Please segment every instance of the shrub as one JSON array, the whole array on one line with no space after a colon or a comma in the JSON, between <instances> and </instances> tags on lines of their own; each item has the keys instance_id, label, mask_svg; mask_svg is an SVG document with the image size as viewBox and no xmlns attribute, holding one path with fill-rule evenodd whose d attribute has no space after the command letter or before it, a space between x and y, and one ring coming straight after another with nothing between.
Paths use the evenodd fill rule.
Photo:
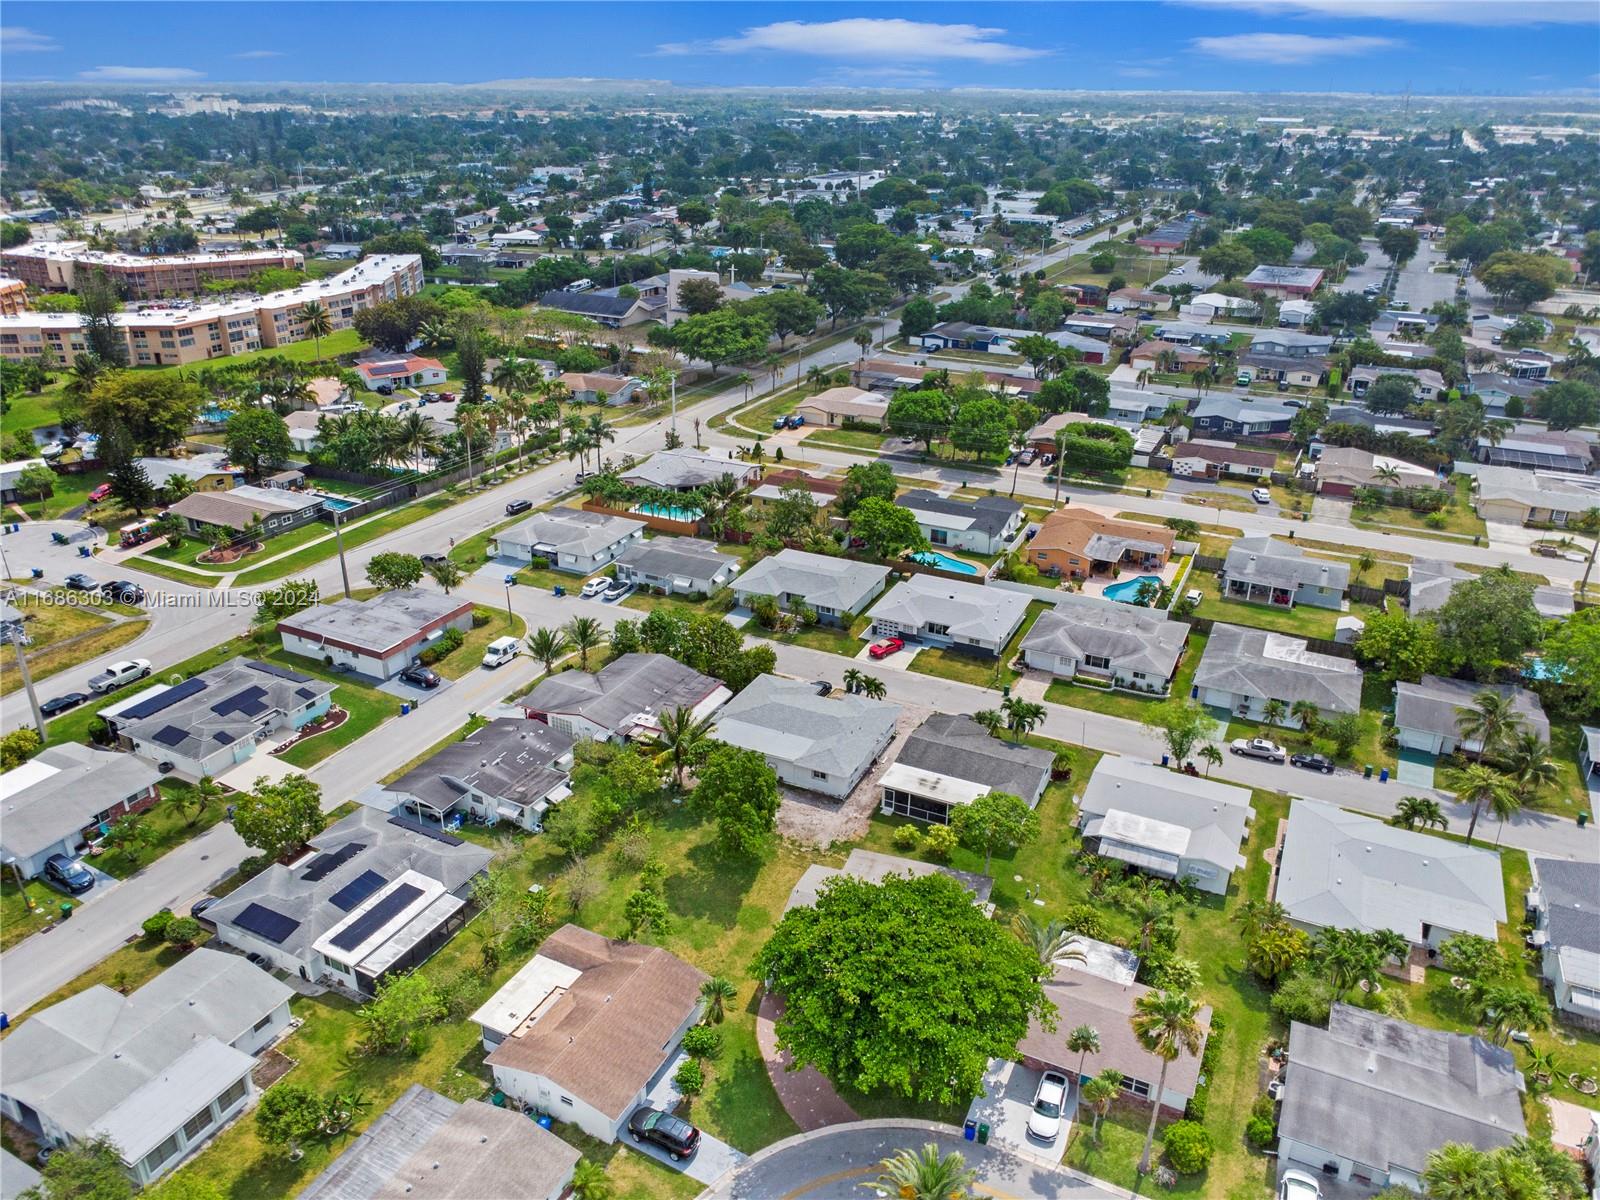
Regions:
<instances>
[{"instance_id":1,"label":"shrub","mask_svg":"<svg viewBox=\"0 0 1600 1200\"><path fill-rule=\"evenodd\" d=\"M697 1024L686 1032L682 1040L682 1049L693 1058L715 1058L720 1048L720 1032L710 1026Z\"/></svg>"},{"instance_id":2,"label":"shrub","mask_svg":"<svg viewBox=\"0 0 1600 1200\"><path fill-rule=\"evenodd\" d=\"M458 649L464 644L465 636L460 629L453 628L447 628L437 640L435 645L440 651L442 655L446 655Z\"/></svg>"},{"instance_id":3,"label":"shrub","mask_svg":"<svg viewBox=\"0 0 1600 1200\"><path fill-rule=\"evenodd\" d=\"M1203 1126L1191 1120L1181 1120L1167 1127L1163 1135L1163 1145L1168 1163L1181 1174L1198 1174L1207 1168L1213 1152L1213 1142L1210 1134Z\"/></svg>"},{"instance_id":4,"label":"shrub","mask_svg":"<svg viewBox=\"0 0 1600 1200\"><path fill-rule=\"evenodd\" d=\"M948 861L959 842L954 831L948 825L931 825L923 834L922 850L927 856L937 861Z\"/></svg>"},{"instance_id":5,"label":"shrub","mask_svg":"<svg viewBox=\"0 0 1600 1200\"><path fill-rule=\"evenodd\" d=\"M487 625L493 619L491 614L483 608L475 607L472 613L472 628L480 628Z\"/></svg>"},{"instance_id":6,"label":"shrub","mask_svg":"<svg viewBox=\"0 0 1600 1200\"><path fill-rule=\"evenodd\" d=\"M683 1060L674 1076L674 1082L680 1092L687 1096L693 1096L703 1090L705 1079L703 1068L697 1059L690 1058Z\"/></svg>"},{"instance_id":7,"label":"shrub","mask_svg":"<svg viewBox=\"0 0 1600 1200\"><path fill-rule=\"evenodd\" d=\"M923 840L922 833L916 825L910 824L905 824L896 829L892 840L895 848L902 851L915 851L921 844Z\"/></svg>"},{"instance_id":8,"label":"shrub","mask_svg":"<svg viewBox=\"0 0 1600 1200\"><path fill-rule=\"evenodd\" d=\"M1270 1000L1273 1011L1286 1020L1297 1020L1311 1025L1326 1026L1334 997L1332 985L1308 972L1298 971L1280 984Z\"/></svg>"},{"instance_id":9,"label":"shrub","mask_svg":"<svg viewBox=\"0 0 1600 1200\"><path fill-rule=\"evenodd\" d=\"M1251 1149L1262 1150L1269 1148L1277 1139L1277 1127L1271 1118L1257 1115L1253 1115L1247 1122L1245 1129L1245 1138Z\"/></svg>"},{"instance_id":10,"label":"shrub","mask_svg":"<svg viewBox=\"0 0 1600 1200\"><path fill-rule=\"evenodd\" d=\"M171 919L167 924L164 931L164 938L170 944L184 948L192 946L203 936L204 930L197 920L186 916Z\"/></svg>"},{"instance_id":11,"label":"shrub","mask_svg":"<svg viewBox=\"0 0 1600 1200\"><path fill-rule=\"evenodd\" d=\"M144 920L141 927L145 936L154 939L163 939L168 928L174 920L174 914L168 909L162 909Z\"/></svg>"},{"instance_id":12,"label":"shrub","mask_svg":"<svg viewBox=\"0 0 1600 1200\"><path fill-rule=\"evenodd\" d=\"M1063 923L1071 930L1093 940L1104 940L1106 932L1105 922L1099 911L1092 904L1081 903L1068 906L1063 915Z\"/></svg>"},{"instance_id":13,"label":"shrub","mask_svg":"<svg viewBox=\"0 0 1600 1200\"><path fill-rule=\"evenodd\" d=\"M529 564L531 569L538 570L546 570L550 568L550 563L549 559L543 556L533 556Z\"/></svg>"}]
</instances>

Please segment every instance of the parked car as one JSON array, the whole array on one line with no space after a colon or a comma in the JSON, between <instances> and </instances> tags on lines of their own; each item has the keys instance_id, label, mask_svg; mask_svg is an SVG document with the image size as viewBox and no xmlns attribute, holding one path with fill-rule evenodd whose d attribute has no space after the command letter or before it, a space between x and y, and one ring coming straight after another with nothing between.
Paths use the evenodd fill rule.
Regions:
<instances>
[{"instance_id":1,"label":"parked car","mask_svg":"<svg viewBox=\"0 0 1600 1200\"><path fill-rule=\"evenodd\" d=\"M101 585L100 591L106 599L126 604L138 604L145 602L146 594L143 588L135 583L125 580L116 580Z\"/></svg>"},{"instance_id":2,"label":"parked car","mask_svg":"<svg viewBox=\"0 0 1600 1200\"><path fill-rule=\"evenodd\" d=\"M71 692L40 703L40 712L44 717L49 718L76 707L89 699L88 694L81 692Z\"/></svg>"},{"instance_id":3,"label":"parked car","mask_svg":"<svg viewBox=\"0 0 1600 1200\"><path fill-rule=\"evenodd\" d=\"M430 691L440 686L441 678L434 670L420 663L414 663L400 673L399 678L404 682Z\"/></svg>"},{"instance_id":4,"label":"parked car","mask_svg":"<svg viewBox=\"0 0 1600 1200\"><path fill-rule=\"evenodd\" d=\"M811 682L811 686L815 691L818 696L825 697L831 694L833 690L833 686L830 681L822 680L816 680Z\"/></svg>"},{"instance_id":5,"label":"parked car","mask_svg":"<svg viewBox=\"0 0 1600 1200\"><path fill-rule=\"evenodd\" d=\"M1292 765L1305 769L1318 771L1324 774L1331 774L1334 769L1334 763L1324 755L1313 753L1298 753L1291 756L1290 761Z\"/></svg>"},{"instance_id":6,"label":"parked car","mask_svg":"<svg viewBox=\"0 0 1600 1200\"><path fill-rule=\"evenodd\" d=\"M1283 747L1265 738L1241 738L1232 740L1230 749L1233 754L1282 764L1287 756Z\"/></svg>"},{"instance_id":7,"label":"parked car","mask_svg":"<svg viewBox=\"0 0 1600 1200\"><path fill-rule=\"evenodd\" d=\"M111 494L112 489L110 483L102 483L94 488L87 497L88 503L93 504L98 503L108 498Z\"/></svg>"},{"instance_id":8,"label":"parked car","mask_svg":"<svg viewBox=\"0 0 1600 1200\"><path fill-rule=\"evenodd\" d=\"M532 501L524 498L514 500L508 503L505 507L505 512L507 516L516 515L531 510L532 506Z\"/></svg>"},{"instance_id":9,"label":"parked car","mask_svg":"<svg viewBox=\"0 0 1600 1200\"><path fill-rule=\"evenodd\" d=\"M631 1115L628 1123L629 1133L635 1142L650 1142L664 1149L674 1162L694 1155L700 1140L700 1131L682 1119L649 1106L642 1106Z\"/></svg>"},{"instance_id":10,"label":"parked car","mask_svg":"<svg viewBox=\"0 0 1600 1200\"><path fill-rule=\"evenodd\" d=\"M189 916L200 922L203 927L213 932L217 931L215 921L209 919L204 916L205 912L216 904L220 898L208 895L198 900L191 906Z\"/></svg>"},{"instance_id":11,"label":"parked car","mask_svg":"<svg viewBox=\"0 0 1600 1200\"><path fill-rule=\"evenodd\" d=\"M90 592L99 590L99 584L93 579L84 573L73 573L65 577L64 585L67 589Z\"/></svg>"},{"instance_id":12,"label":"parked car","mask_svg":"<svg viewBox=\"0 0 1600 1200\"><path fill-rule=\"evenodd\" d=\"M1291 1168L1285 1171L1279 1182L1278 1200L1321 1200L1322 1195L1317 1179L1310 1173Z\"/></svg>"},{"instance_id":13,"label":"parked car","mask_svg":"<svg viewBox=\"0 0 1600 1200\"><path fill-rule=\"evenodd\" d=\"M612 584L613 580L606 576L596 576L586 581L580 592L580 597L586 599L594 598L602 596Z\"/></svg>"},{"instance_id":14,"label":"parked car","mask_svg":"<svg viewBox=\"0 0 1600 1200\"><path fill-rule=\"evenodd\" d=\"M1189 589L1185 594L1184 599L1193 605L1198 606L1204 599L1203 592L1199 589Z\"/></svg>"},{"instance_id":15,"label":"parked car","mask_svg":"<svg viewBox=\"0 0 1600 1200\"><path fill-rule=\"evenodd\" d=\"M803 427L806 423L805 419L803 415L795 414L788 417L787 422L787 427L791 429L798 429Z\"/></svg>"},{"instance_id":16,"label":"parked car","mask_svg":"<svg viewBox=\"0 0 1600 1200\"><path fill-rule=\"evenodd\" d=\"M782 430L787 428L787 418L783 416L775 417L772 423L773 430Z\"/></svg>"},{"instance_id":17,"label":"parked car","mask_svg":"<svg viewBox=\"0 0 1600 1200\"><path fill-rule=\"evenodd\" d=\"M151 672L151 663L144 659L133 659L114 663L104 670L90 678L87 685L90 691L97 694L107 693L135 680L148 676Z\"/></svg>"},{"instance_id":18,"label":"parked car","mask_svg":"<svg viewBox=\"0 0 1600 1200\"><path fill-rule=\"evenodd\" d=\"M1063 1105L1065 1101L1068 1083L1065 1077L1057 1072L1046 1071L1038 1084L1027 1126L1027 1134L1036 1140L1047 1143L1054 1142L1060 1133Z\"/></svg>"},{"instance_id":19,"label":"parked car","mask_svg":"<svg viewBox=\"0 0 1600 1200\"><path fill-rule=\"evenodd\" d=\"M633 589L633 583L620 580L612 580L600 598L606 602L616 602L629 594Z\"/></svg>"},{"instance_id":20,"label":"parked car","mask_svg":"<svg viewBox=\"0 0 1600 1200\"><path fill-rule=\"evenodd\" d=\"M73 895L79 895L92 889L95 885L94 875L82 863L58 852L46 858L43 878L47 884Z\"/></svg>"},{"instance_id":21,"label":"parked car","mask_svg":"<svg viewBox=\"0 0 1600 1200\"><path fill-rule=\"evenodd\" d=\"M869 648L869 656L874 659L882 659L903 649L905 644L902 638L890 636L873 643Z\"/></svg>"},{"instance_id":22,"label":"parked car","mask_svg":"<svg viewBox=\"0 0 1600 1200\"><path fill-rule=\"evenodd\" d=\"M1036 452L1031 449L1026 449L1021 452L1018 458L1020 465L1026 467L1032 465L1036 457Z\"/></svg>"},{"instance_id":23,"label":"parked car","mask_svg":"<svg viewBox=\"0 0 1600 1200\"><path fill-rule=\"evenodd\" d=\"M393 395L393 387L387 384L379 384L373 390L378 394L386 396Z\"/></svg>"},{"instance_id":24,"label":"parked car","mask_svg":"<svg viewBox=\"0 0 1600 1200\"><path fill-rule=\"evenodd\" d=\"M424 568L447 561L447 555L429 553L419 554L419 560Z\"/></svg>"},{"instance_id":25,"label":"parked car","mask_svg":"<svg viewBox=\"0 0 1600 1200\"><path fill-rule=\"evenodd\" d=\"M1271 494L1269 489L1265 487L1257 487L1251 491L1251 498L1258 504L1269 504L1272 500Z\"/></svg>"}]
</instances>

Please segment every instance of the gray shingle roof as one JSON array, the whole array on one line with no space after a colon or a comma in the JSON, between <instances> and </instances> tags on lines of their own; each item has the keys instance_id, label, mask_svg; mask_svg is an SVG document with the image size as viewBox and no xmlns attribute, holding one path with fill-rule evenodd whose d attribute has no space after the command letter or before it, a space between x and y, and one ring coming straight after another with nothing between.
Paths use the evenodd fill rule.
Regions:
<instances>
[{"instance_id":1,"label":"gray shingle roof","mask_svg":"<svg viewBox=\"0 0 1600 1200\"><path fill-rule=\"evenodd\" d=\"M1459 739L1457 720L1461 713L1473 707L1478 696L1486 691L1508 698L1527 730L1535 732L1546 742L1549 738L1549 725L1537 695L1525 689L1511 685L1482 683L1424 675L1417 684L1401 682L1396 685L1395 723L1398 728L1415 730Z\"/></svg>"},{"instance_id":2,"label":"gray shingle roof","mask_svg":"<svg viewBox=\"0 0 1600 1200\"><path fill-rule=\"evenodd\" d=\"M684 447L660 451L623 473L621 479L630 485L662 487L678 489L703 487L729 474L742 482L751 472L751 464L730 460L724 455L716 455Z\"/></svg>"},{"instance_id":3,"label":"gray shingle roof","mask_svg":"<svg viewBox=\"0 0 1600 1200\"><path fill-rule=\"evenodd\" d=\"M896 501L897 506L913 511L924 524L962 531L975 530L992 537L1000 534L1014 517L1022 511L1022 505L1003 497L985 497L974 500L965 500L942 496L925 489L913 489L901 495Z\"/></svg>"},{"instance_id":4,"label":"gray shingle roof","mask_svg":"<svg viewBox=\"0 0 1600 1200\"><path fill-rule=\"evenodd\" d=\"M647 713L654 717L679 706L693 708L722 686L718 680L699 673L663 654L636 653L623 655L593 674L568 670L543 679L517 703L527 711L576 715L615 733L637 714Z\"/></svg>"},{"instance_id":5,"label":"gray shingle roof","mask_svg":"<svg viewBox=\"0 0 1600 1200\"><path fill-rule=\"evenodd\" d=\"M1052 752L1001 741L988 733L968 715L932 713L912 732L899 750L896 763L987 786L992 790L1012 794L1031 802L1048 782L1054 758Z\"/></svg>"},{"instance_id":6,"label":"gray shingle roof","mask_svg":"<svg viewBox=\"0 0 1600 1200\"><path fill-rule=\"evenodd\" d=\"M1421 942L1423 925L1495 939L1497 923L1507 919L1499 856L1492 851L1410 831L1318 801L1295 799L1291 804L1275 897L1296 921L1315 927L1392 930L1414 942Z\"/></svg>"},{"instance_id":7,"label":"gray shingle roof","mask_svg":"<svg viewBox=\"0 0 1600 1200\"><path fill-rule=\"evenodd\" d=\"M1487 1150L1505 1146L1525 1131L1520 1098L1523 1083L1510 1052L1472 1036L1431 1030L1344 1004L1335 1004L1326 1030L1293 1021L1288 1050L1291 1067L1280 1116L1279 1137L1374 1167L1382 1173L1397 1167L1419 1175L1430 1152L1447 1143L1462 1143Z\"/></svg>"},{"instance_id":8,"label":"gray shingle roof","mask_svg":"<svg viewBox=\"0 0 1600 1200\"><path fill-rule=\"evenodd\" d=\"M1252 815L1250 790L1181 774L1159 766L1107 754L1096 765L1080 801L1080 812L1087 833L1089 822L1116 811L1188 830L1190 837L1182 856L1216 864L1229 872L1245 865L1240 849Z\"/></svg>"},{"instance_id":9,"label":"gray shingle roof","mask_svg":"<svg viewBox=\"0 0 1600 1200\"><path fill-rule=\"evenodd\" d=\"M839 611L859 611L890 574L887 567L785 548L777 554L762 560L744 574L737 585L738 592L766 596L802 595L812 607L822 606Z\"/></svg>"},{"instance_id":10,"label":"gray shingle roof","mask_svg":"<svg viewBox=\"0 0 1600 1200\"><path fill-rule=\"evenodd\" d=\"M1116 668L1153 675L1165 679L1171 675L1187 640L1189 625L1169 619L1163 612L1081 595L1064 595L1051 610L1041 614L1020 644L1024 652L1031 649L1081 660L1088 655L1108 658Z\"/></svg>"},{"instance_id":11,"label":"gray shingle roof","mask_svg":"<svg viewBox=\"0 0 1600 1200\"><path fill-rule=\"evenodd\" d=\"M443 812L459 801L466 786L490 797L523 806L542 800L567 779L567 771L554 764L571 753L575 739L539 721L514 718L493 720L464 739L444 747L387 787L391 791L410 795Z\"/></svg>"},{"instance_id":12,"label":"gray shingle roof","mask_svg":"<svg viewBox=\"0 0 1600 1200\"><path fill-rule=\"evenodd\" d=\"M657 538L648 540L636 540L618 556L617 563L651 576L661 578L679 576L694 580L711 580L728 567L737 567L738 560L717 550L716 544L702 539L684 538Z\"/></svg>"},{"instance_id":13,"label":"gray shingle roof","mask_svg":"<svg viewBox=\"0 0 1600 1200\"><path fill-rule=\"evenodd\" d=\"M843 867L837 868L814 864L808 867L792 890L784 909L814 906L822 887L834 878L844 876L876 884L893 875L920 877L932 874L943 874L955 880L972 893L977 903L987 904L993 885L993 879L985 875L961 871L939 865L856 848L851 851Z\"/></svg>"},{"instance_id":14,"label":"gray shingle roof","mask_svg":"<svg viewBox=\"0 0 1600 1200\"><path fill-rule=\"evenodd\" d=\"M1264 700L1277 699L1290 705L1302 699L1316 704L1324 715L1359 711L1362 675L1354 661L1310 651L1304 639L1269 631L1218 623L1213 630L1194 677L1194 685Z\"/></svg>"},{"instance_id":15,"label":"gray shingle roof","mask_svg":"<svg viewBox=\"0 0 1600 1200\"><path fill-rule=\"evenodd\" d=\"M835 777L852 777L859 773L892 735L900 707L854 695L820 697L809 683L762 674L720 710L713 736L720 741L752 750L803 769L820 771Z\"/></svg>"},{"instance_id":16,"label":"gray shingle roof","mask_svg":"<svg viewBox=\"0 0 1600 1200\"><path fill-rule=\"evenodd\" d=\"M1407 610L1414 616L1437 610L1444 604L1458 582L1474 578L1472 574L1444 561L1413 559L1409 571L1410 590L1407 599ZM1575 608L1571 589L1550 584L1535 585L1533 598L1536 610L1543 616L1550 618L1570 615Z\"/></svg>"},{"instance_id":17,"label":"gray shingle roof","mask_svg":"<svg viewBox=\"0 0 1600 1200\"><path fill-rule=\"evenodd\" d=\"M1301 585L1346 590L1349 584L1350 567L1347 563L1307 556L1301 547L1263 536L1237 539L1231 546L1225 560L1224 574L1230 580L1237 579L1293 589Z\"/></svg>"},{"instance_id":18,"label":"gray shingle roof","mask_svg":"<svg viewBox=\"0 0 1600 1200\"><path fill-rule=\"evenodd\" d=\"M552 551L582 557L589 557L645 529L645 523L613 514L566 508L557 508L534 516L496 535L497 542L528 547L534 551L548 546Z\"/></svg>"},{"instance_id":19,"label":"gray shingle roof","mask_svg":"<svg viewBox=\"0 0 1600 1200\"><path fill-rule=\"evenodd\" d=\"M0 845L7 856L28 857L85 828L98 814L144 792L161 777L155 766L134 755L97 750L74 742L41 750L35 757L0 778Z\"/></svg>"},{"instance_id":20,"label":"gray shingle roof","mask_svg":"<svg viewBox=\"0 0 1600 1200\"><path fill-rule=\"evenodd\" d=\"M1570 947L1600 955L1600 865L1590 862L1541 858L1533 861L1533 869L1546 917L1546 928L1550 944L1558 947Z\"/></svg>"},{"instance_id":21,"label":"gray shingle roof","mask_svg":"<svg viewBox=\"0 0 1600 1200\"><path fill-rule=\"evenodd\" d=\"M919 629L931 624L948 626L950 637L1003 645L1020 625L1027 611L1028 598L1025 594L989 588L982 584L966 583L925 574L917 574L884 595L869 612L874 621L893 622L904 627Z\"/></svg>"},{"instance_id":22,"label":"gray shingle roof","mask_svg":"<svg viewBox=\"0 0 1600 1200\"><path fill-rule=\"evenodd\" d=\"M1252 401L1233 396L1222 395L1203 398L1192 413L1194 419L1215 418L1240 423L1285 423L1291 421L1297 410L1270 402Z\"/></svg>"}]
</instances>

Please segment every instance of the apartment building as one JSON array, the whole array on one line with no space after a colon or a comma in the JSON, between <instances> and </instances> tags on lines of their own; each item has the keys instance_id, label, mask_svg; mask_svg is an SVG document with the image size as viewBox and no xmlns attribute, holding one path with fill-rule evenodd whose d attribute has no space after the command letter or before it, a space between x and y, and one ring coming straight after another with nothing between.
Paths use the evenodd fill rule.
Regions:
<instances>
[{"instance_id":1,"label":"apartment building","mask_svg":"<svg viewBox=\"0 0 1600 1200\"><path fill-rule=\"evenodd\" d=\"M423 285L422 259L416 255L374 255L336 276L262 296L218 303L178 302L121 312L114 319L126 336L128 361L133 366L185 365L253 350L278 347L303 340L307 336L300 312L313 301L327 310L333 331L351 328L355 312L386 300L417 293ZM88 349L79 313L22 312L0 316L0 357L21 361L43 354L52 363L68 365Z\"/></svg>"},{"instance_id":2,"label":"apartment building","mask_svg":"<svg viewBox=\"0 0 1600 1200\"><path fill-rule=\"evenodd\" d=\"M29 308L26 285L20 280L9 278L0 278L0 315L14 315L25 311Z\"/></svg>"},{"instance_id":3,"label":"apartment building","mask_svg":"<svg viewBox=\"0 0 1600 1200\"><path fill-rule=\"evenodd\" d=\"M293 250L258 250L154 256L91 250L83 240L23 244L0 253L0 265L6 273L37 289L56 292L71 291L81 282L79 277L99 270L109 277L122 296L136 300L198 293L206 282L235 280L242 283L267 268L300 269L304 264L303 254Z\"/></svg>"}]
</instances>

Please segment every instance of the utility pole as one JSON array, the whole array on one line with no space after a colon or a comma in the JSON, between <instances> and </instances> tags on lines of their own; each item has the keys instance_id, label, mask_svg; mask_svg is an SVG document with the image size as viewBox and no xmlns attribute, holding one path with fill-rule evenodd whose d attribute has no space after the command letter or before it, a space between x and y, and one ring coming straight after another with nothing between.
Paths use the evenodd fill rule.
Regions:
<instances>
[{"instance_id":1,"label":"utility pole","mask_svg":"<svg viewBox=\"0 0 1600 1200\"><path fill-rule=\"evenodd\" d=\"M676 435L677 400L676 399L676 372L672 372L670 386L671 408L670 428L673 434Z\"/></svg>"},{"instance_id":2,"label":"utility pole","mask_svg":"<svg viewBox=\"0 0 1600 1200\"><path fill-rule=\"evenodd\" d=\"M351 589L342 538L341 517L337 510L334 514L334 522L337 550L341 571L344 595L346 599L353 599Z\"/></svg>"},{"instance_id":3,"label":"utility pole","mask_svg":"<svg viewBox=\"0 0 1600 1200\"><path fill-rule=\"evenodd\" d=\"M18 627L12 631L9 639L15 651L17 667L25 689L35 729L42 741L46 739L46 727L26 661L24 643L25 633Z\"/></svg>"}]
</instances>

